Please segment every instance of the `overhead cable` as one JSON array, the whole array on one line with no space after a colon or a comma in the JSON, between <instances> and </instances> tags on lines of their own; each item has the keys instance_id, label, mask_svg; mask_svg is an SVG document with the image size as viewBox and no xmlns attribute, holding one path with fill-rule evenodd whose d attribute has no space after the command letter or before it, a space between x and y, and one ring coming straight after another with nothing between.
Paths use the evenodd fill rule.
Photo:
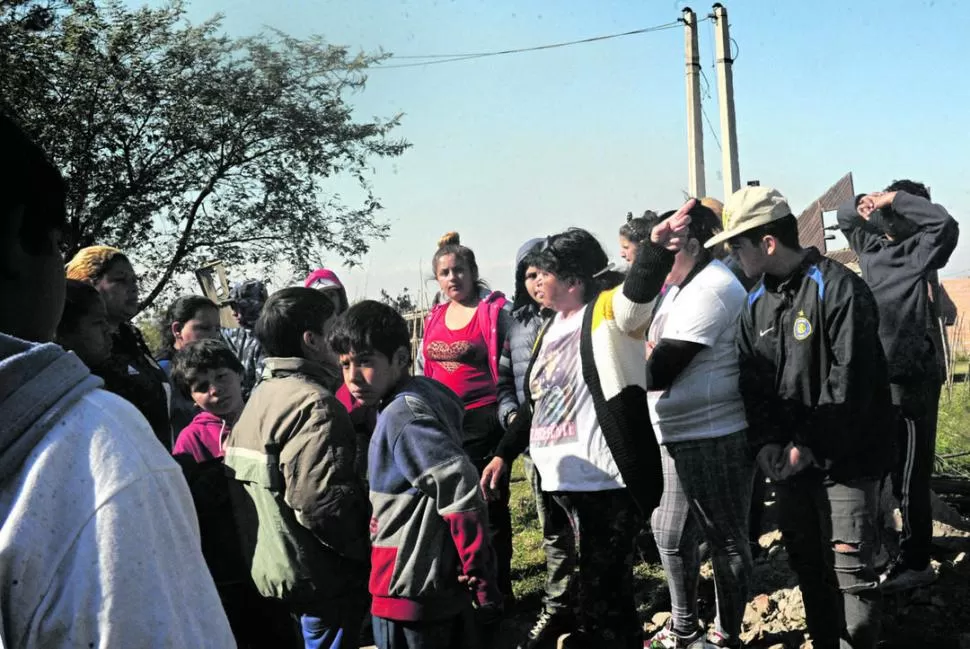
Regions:
<instances>
[{"instance_id":1,"label":"overhead cable","mask_svg":"<svg viewBox=\"0 0 970 649\"><path fill-rule=\"evenodd\" d=\"M410 63L383 65L376 65L369 69L388 69L413 67L470 60L474 59L546 50L619 38L672 29L681 26L681 19L666 24L618 33L592 37L577 40L560 42L529 47L503 50L480 52L449 54L405 55L393 55L392 59L410 60L427 59Z\"/></svg>"}]
</instances>

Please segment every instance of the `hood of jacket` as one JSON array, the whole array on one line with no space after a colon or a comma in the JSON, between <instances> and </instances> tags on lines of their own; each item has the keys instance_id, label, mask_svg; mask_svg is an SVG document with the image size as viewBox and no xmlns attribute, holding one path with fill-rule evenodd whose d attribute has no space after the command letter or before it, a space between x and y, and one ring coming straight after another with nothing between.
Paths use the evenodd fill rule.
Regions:
<instances>
[{"instance_id":1,"label":"hood of jacket","mask_svg":"<svg viewBox=\"0 0 970 649\"><path fill-rule=\"evenodd\" d=\"M85 395L101 386L103 381L91 374L89 369L74 355L51 343L32 343L0 333L0 484L19 471L24 460L58 420Z\"/></svg>"},{"instance_id":2,"label":"hood of jacket","mask_svg":"<svg viewBox=\"0 0 970 649\"><path fill-rule=\"evenodd\" d=\"M225 424L224 420L218 416L203 410L199 410L188 425L193 428L213 428L217 430L221 430Z\"/></svg>"}]
</instances>

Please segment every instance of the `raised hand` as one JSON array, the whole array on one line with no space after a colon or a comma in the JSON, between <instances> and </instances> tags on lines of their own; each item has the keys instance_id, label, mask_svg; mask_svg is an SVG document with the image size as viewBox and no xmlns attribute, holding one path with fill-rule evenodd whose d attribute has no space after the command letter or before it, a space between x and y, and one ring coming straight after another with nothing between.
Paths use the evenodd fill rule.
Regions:
<instances>
[{"instance_id":1,"label":"raised hand","mask_svg":"<svg viewBox=\"0 0 970 649\"><path fill-rule=\"evenodd\" d=\"M688 229L691 219L689 211L697 203L696 199L690 199L674 214L663 221L653 228L650 239L653 244L663 247L670 251L677 252L685 246L689 237Z\"/></svg>"},{"instance_id":2,"label":"raised hand","mask_svg":"<svg viewBox=\"0 0 970 649\"><path fill-rule=\"evenodd\" d=\"M868 220L873 211L891 206L896 195L896 192L873 192L862 197L857 206L857 211L861 218Z\"/></svg>"}]
</instances>

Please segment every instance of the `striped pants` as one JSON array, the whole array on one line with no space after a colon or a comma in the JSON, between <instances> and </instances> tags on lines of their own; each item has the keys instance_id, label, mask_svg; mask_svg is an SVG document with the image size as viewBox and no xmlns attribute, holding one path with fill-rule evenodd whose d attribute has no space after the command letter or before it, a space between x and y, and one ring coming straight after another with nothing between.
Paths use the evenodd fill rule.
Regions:
<instances>
[{"instance_id":1,"label":"striped pants","mask_svg":"<svg viewBox=\"0 0 970 649\"><path fill-rule=\"evenodd\" d=\"M923 385L919 393L903 401L902 414L898 421L898 461L893 473L893 494L899 500L903 523L903 528L900 540L900 559L909 568L919 570L925 568L929 561L932 538L932 516L930 496L930 480L934 466L937 419L941 385Z\"/></svg>"},{"instance_id":2,"label":"striped pants","mask_svg":"<svg viewBox=\"0 0 970 649\"><path fill-rule=\"evenodd\" d=\"M675 632L690 635L697 627L697 590L700 567L699 547L702 540L706 540L711 550L716 596L716 629L728 640L737 641L740 632L752 562L748 538L748 518L753 480L753 463L748 450L745 430L718 438L671 443L661 446L664 490L659 506L654 510L651 521L653 531L667 579L671 598L672 626Z\"/></svg>"}]
</instances>

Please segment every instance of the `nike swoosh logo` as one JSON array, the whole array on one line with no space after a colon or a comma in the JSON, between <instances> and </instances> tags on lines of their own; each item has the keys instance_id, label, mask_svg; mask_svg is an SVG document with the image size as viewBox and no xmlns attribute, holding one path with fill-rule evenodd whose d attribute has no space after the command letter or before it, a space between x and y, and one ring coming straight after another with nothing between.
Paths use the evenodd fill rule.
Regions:
<instances>
[{"instance_id":1,"label":"nike swoosh logo","mask_svg":"<svg viewBox=\"0 0 970 649\"><path fill-rule=\"evenodd\" d=\"M762 337L768 333L774 330L774 327L771 327L767 329L759 332L759 337Z\"/></svg>"}]
</instances>

